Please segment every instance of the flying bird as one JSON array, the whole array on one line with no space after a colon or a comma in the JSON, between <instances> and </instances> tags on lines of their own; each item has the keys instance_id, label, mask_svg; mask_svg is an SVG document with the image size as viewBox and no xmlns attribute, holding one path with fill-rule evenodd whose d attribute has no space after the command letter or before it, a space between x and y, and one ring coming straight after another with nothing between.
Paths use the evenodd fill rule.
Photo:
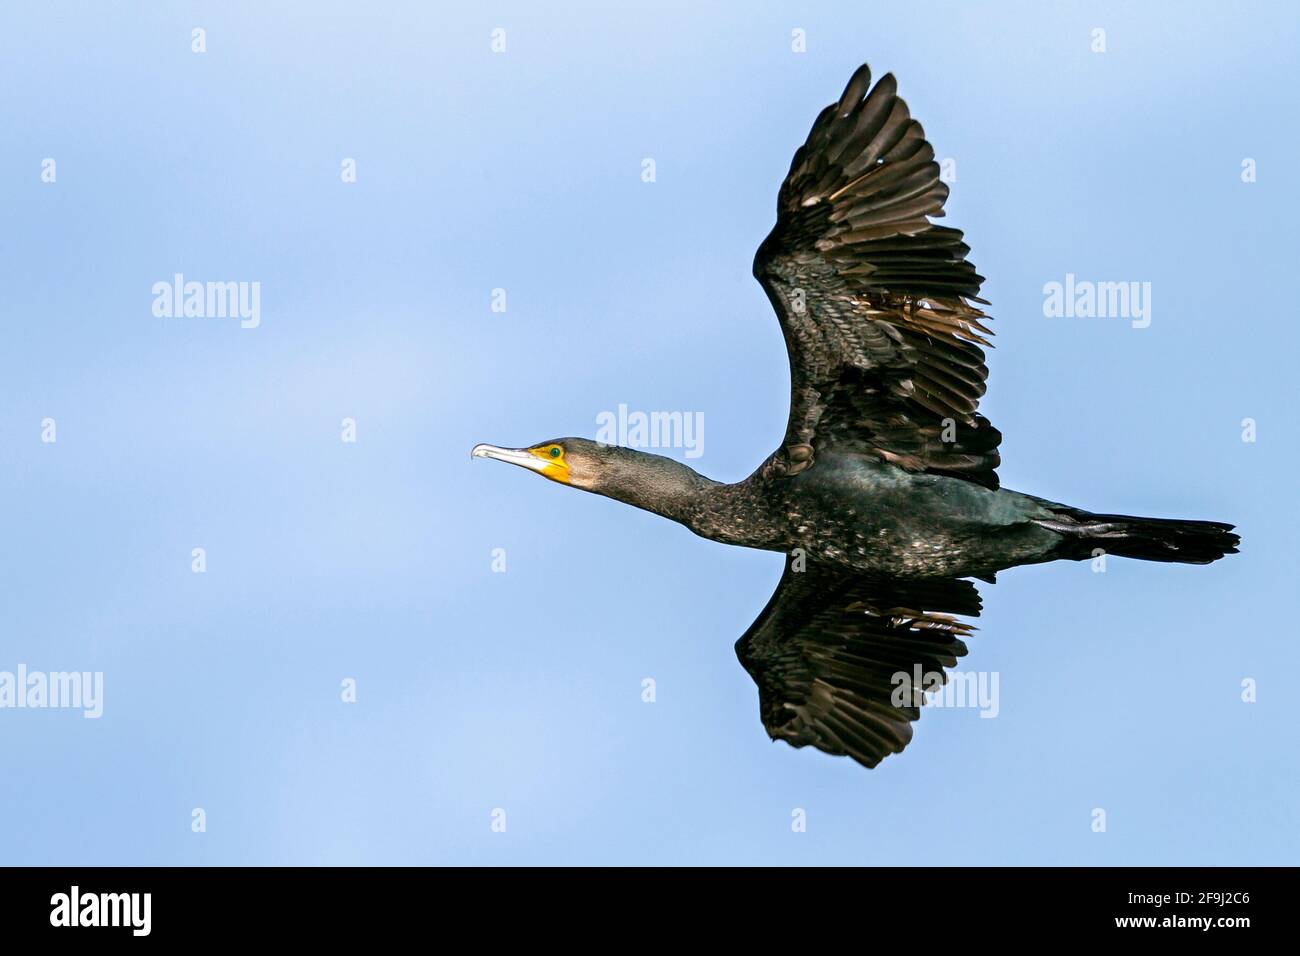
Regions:
<instances>
[{"instance_id":1,"label":"flying bird","mask_svg":"<svg viewBox=\"0 0 1300 956\"><path fill-rule=\"evenodd\" d=\"M999 487L1000 433L977 409L986 388L987 304L961 231L935 224L948 194L931 146L887 74L873 86L866 64L853 74L839 100L821 111L779 190L776 225L759 247L752 267L781 323L791 371L790 413L783 442L749 477L735 484L716 482L669 458L579 438L560 438L520 449L478 444L471 454L515 464L562 484L616 499L675 521L710 540L787 554L786 570L771 600L735 645L739 660L758 686L761 721L772 738L850 758L870 768L907 745L920 707L964 653L981 598L970 578L992 581L999 570L1026 564L1107 554L1145 560L1205 564L1235 551L1239 540L1229 524L1095 513Z\"/></svg>"}]
</instances>

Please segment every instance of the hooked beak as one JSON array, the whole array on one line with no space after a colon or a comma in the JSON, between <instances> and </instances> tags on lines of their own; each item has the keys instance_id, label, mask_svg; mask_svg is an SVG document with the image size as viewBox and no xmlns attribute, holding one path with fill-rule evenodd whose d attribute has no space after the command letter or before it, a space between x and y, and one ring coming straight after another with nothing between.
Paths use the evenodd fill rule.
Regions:
<instances>
[{"instance_id":1,"label":"hooked beak","mask_svg":"<svg viewBox=\"0 0 1300 956\"><path fill-rule=\"evenodd\" d=\"M489 458L520 466L541 473L547 468L548 463L526 449L514 449L504 448L488 444L478 444L471 451L471 458Z\"/></svg>"}]
</instances>

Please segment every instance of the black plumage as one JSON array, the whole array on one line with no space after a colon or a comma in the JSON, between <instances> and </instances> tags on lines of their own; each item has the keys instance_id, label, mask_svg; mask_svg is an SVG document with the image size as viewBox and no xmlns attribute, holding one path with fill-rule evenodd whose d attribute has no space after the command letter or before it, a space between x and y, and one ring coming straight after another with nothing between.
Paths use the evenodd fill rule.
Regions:
<instances>
[{"instance_id":1,"label":"black plumage","mask_svg":"<svg viewBox=\"0 0 1300 956\"><path fill-rule=\"evenodd\" d=\"M787 475L812 466L806 448L830 447L863 452L911 470L964 476L996 489L999 433L976 412L988 375L980 345L987 344L986 315L975 305L982 280L966 257L968 250L959 231L930 224L929 217L941 217L948 191L920 124L912 119L889 74L872 89L866 65L856 71L839 102L823 111L795 156L779 194L777 224L756 253L753 270L780 317L791 362L792 408L783 451L770 466Z\"/></svg>"},{"instance_id":2,"label":"black plumage","mask_svg":"<svg viewBox=\"0 0 1300 956\"><path fill-rule=\"evenodd\" d=\"M772 738L848 756L869 767L906 746L923 699L910 679L915 672L942 676L963 655L972 627L957 618L979 614L979 595L968 577L990 581L1005 568L1058 559L1086 559L1104 553L1149 560L1206 564L1236 550L1238 539L1227 524L1093 513L999 487L1000 434L977 410L986 388L988 329L977 275L960 231L935 225L948 194L931 147L887 74L873 87L865 64L852 77L839 101L821 111L779 191L776 225L758 249L753 268L781 322L790 361L792 405L783 443L748 478L735 484L716 483L672 459L577 438L558 439L520 450L478 445L472 454L516 463L560 482L625 502L677 521L710 540L787 553L787 569L769 604L735 646L741 662L759 687L761 719Z\"/></svg>"},{"instance_id":3,"label":"black plumage","mask_svg":"<svg viewBox=\"0 0 1300 956\"><path fill-rule=\"evenodd\" d=\"M947 680L945 671L968 652L963 639L975 629L952 615L978 616L982 603L971 582L948 578L909 580L845 574L818 566L795 571L791 562L767 607L736 644L736 654L759 688L761 718L770 735L798 746L809 744L831 754L850 755L870 768L887 754L900 752L910 740L923 698L916 694L935 687L912 679L917 669L941 683Z\"/></svg>"}]
</instances>

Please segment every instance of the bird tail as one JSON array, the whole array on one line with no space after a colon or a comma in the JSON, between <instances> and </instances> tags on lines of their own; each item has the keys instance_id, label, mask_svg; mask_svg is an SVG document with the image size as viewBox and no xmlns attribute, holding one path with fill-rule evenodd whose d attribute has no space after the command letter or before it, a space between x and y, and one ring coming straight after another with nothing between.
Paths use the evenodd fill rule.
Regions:
<instances>
[{"instance_id":1,"label":"bird tail","mask_svg":"<svg viewBox=\"0 0 1300 956\"><path fill-rule=\"evenodd\" d=\"M1210 521L1167 519L1108 514L1096 514L1052 503L1054 519L1038 520L1037 523L1061 534L1063 538L1063 556L1081 559L1092 557L1098 549L1108 554L1151 561L1206 564L1238 551L1239 536L1232 533L1233 525Z\"/></svg>"}]
</instances>

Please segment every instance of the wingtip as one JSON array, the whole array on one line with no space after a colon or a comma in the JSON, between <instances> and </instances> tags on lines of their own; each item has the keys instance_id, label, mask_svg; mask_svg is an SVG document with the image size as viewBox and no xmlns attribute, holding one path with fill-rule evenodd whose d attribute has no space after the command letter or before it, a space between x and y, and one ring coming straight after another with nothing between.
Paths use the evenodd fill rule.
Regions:
<instances>
[{"instance_id":1,"label":"wingtip","mask_svg":"<svg viewBox=\"0 0 1300 956\"><path fill-rule=\"evenodd\" d=\"M838 104L838 112L847 115L860 103L870 88L871 82L871 73L868 64L863 63L853 73L845 87Z\"/></svg>"}]
</instances>

